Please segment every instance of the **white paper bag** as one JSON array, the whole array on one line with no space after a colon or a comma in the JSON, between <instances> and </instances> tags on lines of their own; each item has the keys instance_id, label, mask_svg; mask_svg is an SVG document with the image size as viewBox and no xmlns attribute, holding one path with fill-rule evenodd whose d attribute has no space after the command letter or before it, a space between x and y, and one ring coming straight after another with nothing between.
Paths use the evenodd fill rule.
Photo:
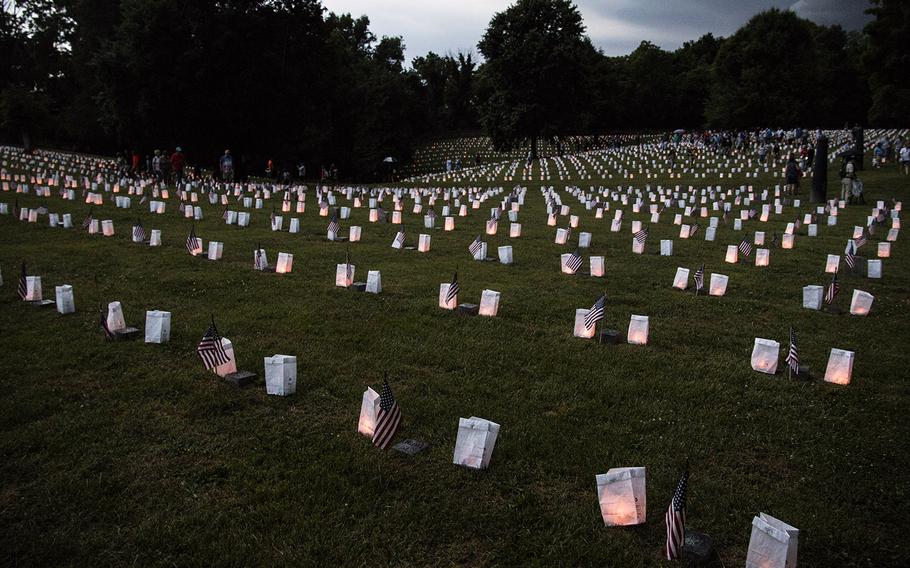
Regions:
<instances>
[{"instance_id":1,"label":"white paper bag","mask_svg":"<svg viewBox=\"0 0 910 568\"><path fill-rule=\"evenodd\" d=\"M746 561L746 568L797 568L798 537L799 530L763 512L752 521L752 529Z\"/></svg>"},{"instance_id":2,"label":"white paper bag","mask_svg":"<svg viewBox=\"0 0 910 568\"><path fill-rule=\"evenodd\" d=\"M453 459L453 463L474 469L484 469L488 467L491 455L500 430L500 425L485 419L474 417L460 419Z\"/></svg>"},{"instance_id":3,"label":"white paper bag","mask_svg":"<svg viewBox=\"0 0 910 568\"><path fill-rule=\"evenodd\" d=\"M479 308L479 315L491 317L495 317L498 313L498 309L500 301L500 292L486 289L482 291L481 302Z\"/></svg>"},{"instance_id":4,"label":"white paper bag","mask_svg":"<svg viewBox=\"0 0 910 568\"><path fill-rule=\"evenodd\" d=\"M874 298L873 294L860 290L854 290L851 301L850 314L855 315L864 316L869 314Z\"/></svg>"},{"instance_id":5,"label":"white paper bag","mask_svg":"<svg viewBox=\"0 0 910 568\"><path fill-rule=\"evenodd\" d=\"M126 328L124 317L120 301L110 302L108 308L107 323L108 327L111 332L122 330Z\"/></svg>"},{"instance_id":6,"label":"white paper bag","mask_svg":"<svg viewBox=\"0 0 910 568\"><path fill-rule=\"evenodd\" d=\"M166 311L151 310L146 312L145 335L145 343L165 344L169 341L171 322L171 313Z\"/></svg>"},{"instance_id":7,"label":"white paper bag","mask_svg":"<svg viewBox=\"0 0 910 568\"><path fill-rule=\"evenodd\" d=\"M499 246L498 249L499 263L509 265L513 263L513 246Z\"/></svg>"},{"instance_id":8,"label":"white paper bag","mask_svg":"<svg viewBox=\"0 0 910 568\"><path fill-rule=\"evenodd\" d=\"M685 290L688 286L689 273L690 273L689 269L678 267L674 278L673 287L680 290Z\"/></svg>"},{"instance_id":9,"label":"white paper bag","mask_svg":"<svg viewBox=\"0 0 910 568\"><path fill-rule=\"evenodd\" d=\"M712 273L709 285L709 295L714 296L724 296L727 288L729 277L722 274Z\"/></svg>"},{"instance_id":10,"label":"white paper bag","mask_svg":"<svg viewBox=\"0 0 910 568\"><path fill-rule=\"evenodd\" d=\"M295 393L296 389L297 367L297 357L277 354L273 356L264 358L266 388L269 395L287 396Z\"/></svg>"},{"instance_id":11,"label":"white paper bag","mask_svg":"<svg viewBox=\"0 0 910 568\"><path fill-rule=\"evenodd\" d=\"M808 285L803 288L803 307L808 309L819 310L821 309L824 291L822 286L816 285Z\"/></svg>"},{"instance_id":12,"label":"white paper bag","mask_svg":"<svg viewBox=\"0 0 910 568\"><path fill-rule=\"evenodd\" d=\"M630 344L642 345L647 344L649 332L649 320L648 316L636 315L631 315L627 336L627 342Z\"/></svg>"},{"instance_id":13,"label":"white paper bag","mask_svg":"<svg viewBox=\"0 0 910 568\"><path fill-rule=\"evenodd\" d=\"M75 313L73 287L65 284L60 286L55 286L56 303L57 311L61 314ZM2 283L2 279L0 279L0 283Z\"/></svg>"},{"instance_id":14,"label":"white paper bag","mask_svg":"<svg viewBox=\"0 0 910 568\"><path fill-rule=\"evenodd\" d=\"M222 337L221 341L227 360L224 364L216 367L215 372L218 376L223 377L233 373L237 372L235 352L232 343L228 338Z\"/></svg>"},{"instance_id":15,"label":"white paper bag","mask_svg":"<svg viewBox=\"0 0 910 568\"><path fill-rule=\"evenodd\" d=\"M596 326L593 326L588 330L584 322L585 318L590 311L590 309L584 308L578 308L575 313L575 318L573 332L574 337L590 339L594 337Z\"/></svg>"},{"instance_id":16,"label":"white paper bag","mask_svg":"<svg viewBox=\"0 0 910 568\"><path fill-rule=\"evenodd\" d=\"M598 499L603 519L606 526L624 526L641 524L646 521L646 468L642 467L610 468L607 473L597 475L596 479Z\"/></svg>"},{"instance_id":17,"label":"white paper bag","mask_svg":"<svg viewBox=\"0 0 910 568\"><path fill-rule=\"evenodd\" d=\"M751 357L751 363L753 370L764 373L771 374L775 374L777 369L780 347L779 342L767 339L759 338L755 338L754 345Z\"/></svg>"},{"instance_id":18,"label":"white paper bag","mask_svg":"<svg viewBox=\"0 0 910 568\"><path fill-rule=\"evenodd\" d=\"M353 284L356 267L352 264L342 263L344 264L337 264L336 267L335 286L339 287L343 287L347 288Z\"/></svg>"},{"instance_id":19,"label":"white paper bag","mask_svg":"<svg viewBox=\"0 0 910 568\"><path fill-rule=\"evenodd\" d=\"M825 381L843 385L849 384L852 379L852 370L855 356L854 352L849 351L836 348L832 348L829 357L824 378Z\"/></svg>"},{"instance_id":20,"label":"white paper bag","mask_svg":"<svg viewBox=\"0 0 910 568\"><path fill-rule=\"evenodd\" d=\"M374 432L380 406L380 395L371 388L367 388L367 390L363 393L359 420L358 423L358 432L368 437L372 438Z\"/></svg>"},{"instance_id":21,"label":"white paper bag","mask_svg":"<svg viewBox=\"0 0 910 568\"><path fill-rule=\"evenodd\" d=\"M380 271L369 270L368 274L365 292L378 294L382 292L381 276Z\"/></svg>"}]
</instances>

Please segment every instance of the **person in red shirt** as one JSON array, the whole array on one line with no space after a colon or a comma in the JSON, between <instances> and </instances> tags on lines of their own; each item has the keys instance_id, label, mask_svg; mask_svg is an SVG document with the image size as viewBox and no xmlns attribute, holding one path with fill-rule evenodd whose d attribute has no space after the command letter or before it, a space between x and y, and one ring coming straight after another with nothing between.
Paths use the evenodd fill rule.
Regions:
<instances>
[{"instance_id":1,"label":"person in red shirt","mask_svg":"<svg viewBox=\"0 0 910 568\"><path fill-rule=\"evenodd\" d=\"M182 152L182 148L178 146L170 158L171 167L176 179L176 183L181 183L184 179L185 157Z\"/></svg>"}]
</instances>

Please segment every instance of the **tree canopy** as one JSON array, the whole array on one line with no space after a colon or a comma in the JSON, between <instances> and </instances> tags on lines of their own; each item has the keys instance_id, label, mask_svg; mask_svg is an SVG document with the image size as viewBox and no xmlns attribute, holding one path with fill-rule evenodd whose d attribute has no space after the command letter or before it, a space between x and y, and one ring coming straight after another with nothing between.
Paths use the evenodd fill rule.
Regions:
<instances>
[{"instance_id":1,"label":"tree canopy","mask_svg":"<svg viewBox=\"0 0 910 568\"><path fill-rule=\"evenodd\" d=\"M905 39L910 31L910 7L902 0L874 0L872 21L862 33L813 24L788 11L771 10L758 14L727 39L706 34L671 52L645 40L628 56L607 57L592 46L577 7L569 0L519 0L492 18L478 46L482 59L471 53L427 54L406 62L403 37L375 37L367 17L327 12L319 0L0 0L0 141L99 152L184 148L193 162L211 165L227 147L239 157L238 172L258 173L269 157L286 164L304 162L312 173L335 162L344 177L376 178L384 156L406 162L414 145L430 138L485 131L500 148L528 145L541 138L646 129L733 128L772 125L835 126L858 122L901 127L910 106L910 62Z\"/></svg>"}]
</instances>

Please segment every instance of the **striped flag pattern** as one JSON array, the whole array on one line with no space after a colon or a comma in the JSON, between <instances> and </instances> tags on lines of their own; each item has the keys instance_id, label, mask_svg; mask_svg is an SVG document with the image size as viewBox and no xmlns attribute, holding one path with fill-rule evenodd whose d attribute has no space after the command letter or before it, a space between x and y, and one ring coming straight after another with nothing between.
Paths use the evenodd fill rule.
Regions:
<instances>
[{"instance_id":1,"label":"striped flag pattern","mask_svg":"<svg viewBox=\"0 0 910 568\"><path fill-rule=\"evenodd\" d=\"M827 289L824 300L826 304L832 304L836 297L839 292L840 286L837 279L837 272L834 272L832 280Z\"/></svg>"},{"instance_id":2,"label":"striped flag pattern","mask_svg":"<svg viewBox=\"0 0 910 568\"><path fill-rule=\"evenodd\" d=\"M257 242L257 247L254 256L254 264L253 268L256 270L264 270L265 268L262 256L262 252L261 245Z\"/></svg>"},{"instance_id":3,"label":"striped flag pattern","mask_svg":"<svg viewBox=\"0 0 910 568\"><path fill-rule=\"evenodd\" d=\"M340 225L337 219L333 217L330 222L327 228L327 232L332 234L336 236L340 229Z\"/></svg>"},{"instance_id":4,"label":"striped flag pattern","mask_svg":"<svg viewBox=\"0 0 910 568\"><path fill-rule=\"evenodd\" d=\"M405 232L403 231L399 231L396 235L396 236L392 245L397 244L399 248L403 247L405 242Z\"/></svg>"},{"instance_id":5,"label":"striped flag pattern","mask_svg":"<svg viewBox=\"0 0 910 568\"><path fill-rule=\"evenodd\" d=\"M645 244L646 241L649 235L649 231L647 227L646 227L634 233L635 240L641 244Z\"/></svg>"},{"instance_id":6,"label":"striped flag pattern","mask_svg":"<svg viewBox=\"0 0 910 568\"><path fill-rule=\"evenodd\" d=\"M457 270L453 275L453 277L446 294L443 302L447 305L451 302L456 299L460 288L459 287L457 276Z\"/></svg>"},{"instance_id":7,"label":"striped flag pattern","mask_svg":"<svg viewBox=\"0 0 910 568\"><path fill-rule=\"evenodd\" d=\"M582 264L583 260L577 249L567 258L565 264L566 268L571 272L569 273L575 274Z\"/></svg>"},{"instance_id":8,"label":"striped flag pattern","mask_svg":"<svg viewBox=\"0 0 910 568\"><path fill-rule=\"evenodd\" d=\"M667 560L675 560L681 558L685 539L686 503L689 472L685 470L679 480L670 505L665 515L666 531L667 535L665 553Z\"/></svg>"},{"instance_id":9,"label":"striped flag pattern","mask_svg":"<svg viewBox=\"0 0 910 568\"><path fill-rule=\"evenodd\" d=\"M854 252L854 246L852 242L848 244L848 248L845 254L845 263L852 271L855 267L856 259Z\"/></svg>"},{"instance_id":10,"label":"striped flag pattern","mask_svg":"<svg viewBox=\"0 0 910 568\"><path fill-rule=\"evenodd\" d=\"M601 295L598 299L592 306L584 318L584 323L587 330L592 329L597 323L605 318L605 295Z\"/></svg>"},{"instance_id":11,"label":"striped flag pattern","mask_svg":"<svg viewBox=\"0 0 910 568\"><path fill-rule=\"evenodd\" d=\"M91 208L90 209L88 215L87 215L82 224L82 228L84 229L88 229L91 225L93 220L93 216Z\"/></svg>"},{"instance_id":12,"label":"striped flag pattern","mask_svg":"<svg viewBox=\"0 0 910 568\"><path fill-rule=\"evenodd\" d=\"M214 320L213 321L206 331L197 347L197 353L200 358L207 369L212 370L230 361L222 344L220 336L215 325Z\"/></svg>"},{"instance_id":13,"label":"striped flag pattern","mask_svg":"<svg viewBox=\"0 0 910 568\"><path fill-rule=\"evenodd\" d=\"M482 245L482 240L479 234L475 239L469 246L468 249L471 255L475 256L481 251Z\"/></svg>"},{"instance_id":14,"label":"striped flag pattern","mask_svg":"<svg viewBox=\"0 0 910 568\"><path fill-rule=\"evenodd\" d=\"M867 243L868 241L865 231L860 235L860 237L859 238L855 240L855 246L856 250L857 250Z\"/></svg>"},{"instance_id":15,"label":"striped flag pattern","mask_svg":"<svg viewBox=\"0 0 910 568\"><path fill-rule=\"evenodd\" d=\"M790 329L790 335L789 342L790 342L788 354L785 360L793 374L799 375L800 361L796 341L796 335L792 327Z\"/></svg>"},{"instance_id":16,"label":"striped flag pattern","mask_svg":"<svg viewBox=\"0 0 910 568\"><path fill-rule=\"evenodd\" d=\"M137 219L137 225L133 227L133 239L140 242L146 240L146 233L142 225L141 220Z\"/></svg>"},{"instance_id":17,"label":"striped flag pattern","mask_svg":"<svg viewBox=\"0 0 910 568\"><path fill-rule=\"evenodd\" d=\"M694 275L695 291L696 294L703 289L704 283L704 278L705 268L703 263L696 271Z\"/></svg>"},{"instance_id":18,"label":"striped flag pattern","mask_svg":"<svg viewBox=\"0 0 910 568\"><path fill-rule=\"evenodd\" d=\"M19 298L23 301L25 301L27 297L27 277L26 266L23 261L21 268L21 273L18 279L17 287L17 291Z\"/></svg>"},{"instance_id":19,"label":"striped flag pattern","mask_svg":"<svg viewBox=\"0 0 910 568\"><path fill-rule=\"evenodd\" d=\"M372 439L373 445L382 449L386 448L394 436L401 422L401 414L400 409L396 401L386 378L383 382L383 386L380 393L380 407Z\"/></svg>"},{"instance_id":20,"label":"striped flag pattern","mask_svg":"<svg viewBox=\"0 0 910 568\"><path fill-rule=\"evenodd\" d=\"M194 256L199 253L196 251L201 248L201 244L198 239L195 232L195 227L193 226L186 240L186 248L189 253Z\"/></svg>"},{"instance_id":21,"label":"striped flag pattern","mask_svg":"<svg viewBox=\"0 0 910 568\"><path fill-rule=\"evenodd\" d=\"M748 257L751 255L752 249L752 245L749 241L748 237L744 236L738 247L739 251L743 256Z\"/></svg>"}]
</instances>

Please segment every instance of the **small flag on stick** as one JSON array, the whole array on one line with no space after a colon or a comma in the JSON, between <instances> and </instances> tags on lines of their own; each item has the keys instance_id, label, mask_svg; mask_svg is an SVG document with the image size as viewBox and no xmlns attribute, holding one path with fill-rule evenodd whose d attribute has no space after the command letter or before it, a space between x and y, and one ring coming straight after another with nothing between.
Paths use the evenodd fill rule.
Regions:
<instances>
[{"instance_id":1,"label":"small flag on stick","mask_svg":"<svg viewBox=\"0 0 910 568\"><path fill-rule=\"evenodd\" d=\"M388 446L398 429L401 419L401 414L400 409L394 397L386 377L383 382L383 384L380 394L380 406L372 439L374 446L384 449Z\"/></svg>"},{"instance_id":2,"label":"small flag on stick","mask_svg":"<svg viewBox=\"0 0 910 568\"><path fill-rule=\"evenodd\" d=\"M207 369L212 370L230 361L225 351L213 319L213 318L211 324L206 331L197 347L197 353Z\"/></svg>"},{"instance_id":3,"label":"small flag on stick","mask_svg":"<svg viewBox=\"0 0 910 568\"><path fill-rule=\"evenodd\" d=\"M686 505L687 489L689 473L687 468L681 476L675 489L671 503L665 515L666 531L667 536L665 553L668 560L678 560L682 555L685 539Z\"/></svg>"}]
</instances>

